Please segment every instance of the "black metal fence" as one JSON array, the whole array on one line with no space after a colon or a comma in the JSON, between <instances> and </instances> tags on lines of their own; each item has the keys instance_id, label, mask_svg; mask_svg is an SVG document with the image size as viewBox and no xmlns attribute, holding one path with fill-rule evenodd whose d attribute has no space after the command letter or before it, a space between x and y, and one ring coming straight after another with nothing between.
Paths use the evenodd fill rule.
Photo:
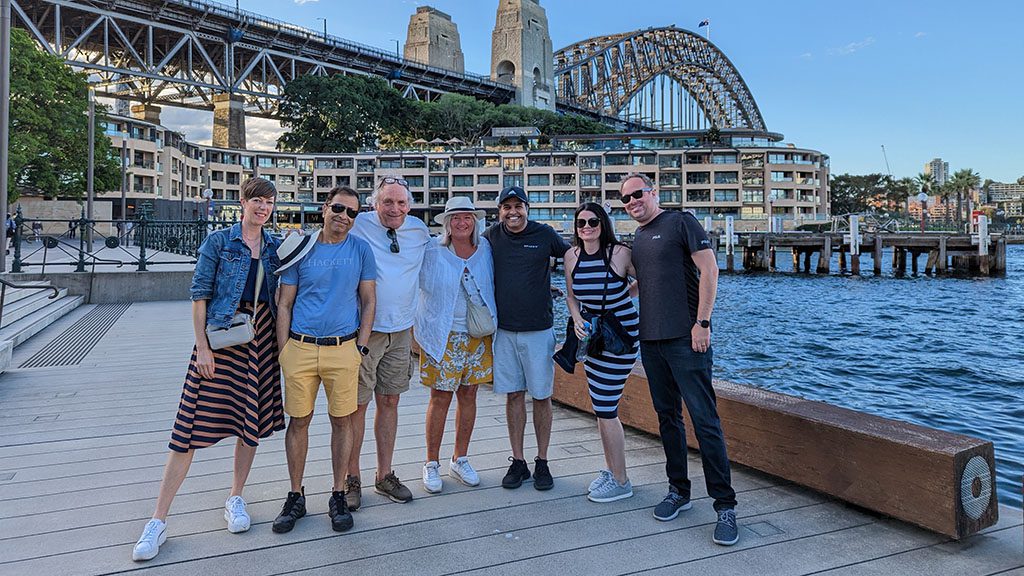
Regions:
<instances>
[{"instance_id":1,"label":"black metal fence","mask_svg":"<svg viewBox=\"0 0 1024 576\"><path fill-rule=\"evenodd\" d=\"M13 257L11 272L16 273L38 268L44 273L47 268L74 267L75 271L84 272L97 266L134 267L139 271L146 271L149 266L157 264L194 264L200 246L210 232L234 225L235 220L201 220L184 221L154 220L144 206L136 218L124 220L96 220L86 218L84 210L79 218L72 221L53 219L30 219L24 217L19 206L14 220ZM59 234L43 234L48 223L51 230L57 224L67 230ZM186 259L154 259L159 254L173 254ZM26 241L41 243L26 250L24 246Z\"/></svg>"}]
</instances>

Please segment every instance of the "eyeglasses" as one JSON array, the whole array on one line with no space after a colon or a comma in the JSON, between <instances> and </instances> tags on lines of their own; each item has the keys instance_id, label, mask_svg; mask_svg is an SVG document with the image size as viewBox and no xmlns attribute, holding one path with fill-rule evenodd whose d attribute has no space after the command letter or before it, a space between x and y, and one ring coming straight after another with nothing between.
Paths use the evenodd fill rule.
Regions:
<instances>
[{"instance_id":1,"label":"eyeglasses","mask_svg":"<svg viewBox=\"0 0 1024 576\"><path fill-rule=\"evenodd\" d=\"M408 181L404 179L395 177L385 177L381 179L378 185L378 189L390 184L398 184L408 189L409 187Z\"/></svg>"},{"instance_id":2,"label":"eyeglasses","mask_svg":"<svg viewBox=\"0 0 1024 576\"><path fill-rule=\"evenodd\" d=\"M629 204L633 200L640 200L643 196L645 192L649 192L653 189L649 187L644 187L634 191L631 193L623 194L621 197L622 204L625 205Z\"/></svg>"},{"instance_id":3,"label":"eyeglasses","mask_svg":"<svg viewBox=\"0 0 1024 576\"><path fill-rule=\"evenodd\" d=\"M359 209L353 209L344 205L340 203L335 203L328 205L333 213L340 214L344 212L351 218L356 218L359 213Z\"/></svg>"},{"instance_id":4,"label":"eyeglasses","mask_svg":"<svg viewBox=\"0 0 1024 576\"><path fill-rule=\"evenodd\" d=\"M596 217L585 219L580 218L575 220L575 225L577 229L581 229L589 225L590 228L597 228L601 224L601 220Z\"/></svg>"},{"instance_id":5,"label":"eyeglasses","mask_svg":"<svg viewBox=\"0 0 1024 576\"><path fill-rule=\"evenodd\" d=\"M400 247L398 243L397 234L395 230L391 228L387 228L387 237L391 240L390 251L396 254L400 252Z\"/></svg>"}]
</instances>

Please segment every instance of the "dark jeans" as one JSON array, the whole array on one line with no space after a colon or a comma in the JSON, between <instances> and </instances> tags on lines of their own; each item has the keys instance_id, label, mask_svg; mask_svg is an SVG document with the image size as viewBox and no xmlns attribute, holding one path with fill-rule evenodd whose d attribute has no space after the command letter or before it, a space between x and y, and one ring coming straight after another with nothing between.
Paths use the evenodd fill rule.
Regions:
<instances>
[{"instance_id":1,"label":"dark jeans","mask_svg":"<svg viewBox=\"0 0 1024 576\"><path fill-rule=\"evenodd\" d=\"M693 352L689 338L674 339L641 342L641 355L649 386L654 408L658 416L661 438L666 457L666 471L670 484L675 491L686 498L690 498L691 484L687 476L687 448L680 401L685 403L698 441L708 494L713 498L715 510L735 508L737 496L731 486L730 466L716 405L716 399L712 384L713 354L711 348L705 353Z\"/></svg>"}]
</instances>

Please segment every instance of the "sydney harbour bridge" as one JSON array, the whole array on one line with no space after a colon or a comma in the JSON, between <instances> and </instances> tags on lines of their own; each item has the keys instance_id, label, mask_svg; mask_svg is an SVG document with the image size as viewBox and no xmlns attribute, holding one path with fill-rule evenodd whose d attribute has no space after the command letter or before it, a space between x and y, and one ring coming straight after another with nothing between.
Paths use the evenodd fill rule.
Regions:
<instances>
[{"instance_id":1,"label":"sydney harbour bridge","mask_svg":"<svg viewBox=\"0 0 1024 576\"><path fill-rule=\"evenodd\" d=\"M88 73L98 95L156 106L166 105L213 110L228 97L247 115L273 118L279 98L288 82L303 75L364 74L384 77L407 97L429 101L445 93L465 94L496 103L515 102L517 87L501 79L455 71L408 59L393 53L205 0L12 0L12 24L28 31L41 48L65 60L70 66ZM741 75L721 50L698 34L675 27L661 27L589 38L552 52L554 108L561 112L575 112L626 128L649 130L690 130L710 127L767 130L760 111Z\"/></svg>"}]
</instances>

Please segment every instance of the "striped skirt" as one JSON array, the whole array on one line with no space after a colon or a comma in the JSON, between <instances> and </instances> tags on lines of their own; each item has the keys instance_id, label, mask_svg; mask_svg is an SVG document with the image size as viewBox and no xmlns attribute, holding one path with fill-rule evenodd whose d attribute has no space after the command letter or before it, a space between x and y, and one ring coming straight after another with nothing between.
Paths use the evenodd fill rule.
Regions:
<instances>
[{"instance_id":1,"label":"striped skirt","mask_svg":"<svg viewBox=\"0 0 1024 576\"><path fill-rule=\"evenodd\" d=\"M275 321L268 306L261 303L255 323L256 336L252 342L214 351L215 375L211 381L201 378L196 365L196 350L193 351L169 445L170 450L185 452L191 449L208 447L229 436L239 437L246 445L256 447L261 439L285 428L275 327ZM238 312L252 313L252 304L243 301Z\"/></svg>"}]
</instances>

